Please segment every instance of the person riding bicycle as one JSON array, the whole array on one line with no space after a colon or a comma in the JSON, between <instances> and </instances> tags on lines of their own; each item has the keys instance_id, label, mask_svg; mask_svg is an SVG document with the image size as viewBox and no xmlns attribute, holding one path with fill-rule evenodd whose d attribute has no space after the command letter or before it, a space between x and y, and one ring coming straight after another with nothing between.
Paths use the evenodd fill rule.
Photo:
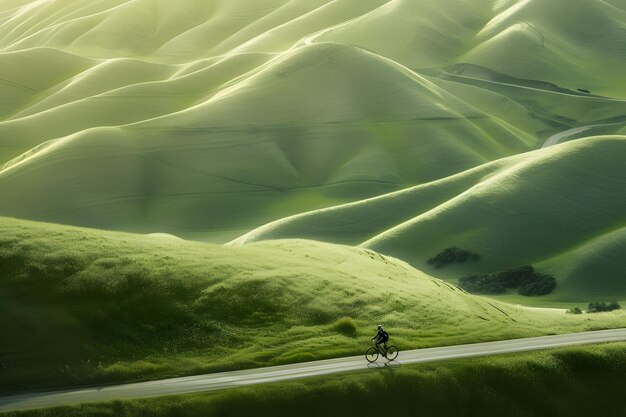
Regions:
<instances>
[{"instance_id":1,"label":"person riding bicycle","mask_svg":"<svg viewBox=\"0 0 626 417\"><path fill-rule=\"evenodd\" d=\"M377 327L377 335L370 340L375 341L377 348L380 348L380 344L383 344L385 353L384 356L386 356L387 349L387 342L389 339L389 334L384 330L382 325L379 324Z\"/></svg>"}]
</instances>

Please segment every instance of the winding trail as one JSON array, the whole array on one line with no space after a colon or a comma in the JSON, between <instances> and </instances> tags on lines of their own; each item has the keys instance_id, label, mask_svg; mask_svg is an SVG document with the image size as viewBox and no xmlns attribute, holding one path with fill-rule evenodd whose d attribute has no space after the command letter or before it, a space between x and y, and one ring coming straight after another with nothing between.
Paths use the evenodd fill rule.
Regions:
<instances>
[{"instance_id":1,"label":"winding trail","mask_svg":"<svg viewBox=\"0 0 626 417\"><path fill-rule=\"evenodd\" d=\"M299 379L334 374L363 371L387 367L397 367L408 364L529 351L566 346L622 341L626 341L626 328L570 334L520 339L406 351L401 351L397 361L386 363L380 360L374 364L368 364L363 356L359 356L263 368L186 377L121 385L62 391L25 394L0 398L0 413L4 412L123 399L155 397L168 395L193 393L227 389L251 385Z\"/></svg>"}]
</instances>

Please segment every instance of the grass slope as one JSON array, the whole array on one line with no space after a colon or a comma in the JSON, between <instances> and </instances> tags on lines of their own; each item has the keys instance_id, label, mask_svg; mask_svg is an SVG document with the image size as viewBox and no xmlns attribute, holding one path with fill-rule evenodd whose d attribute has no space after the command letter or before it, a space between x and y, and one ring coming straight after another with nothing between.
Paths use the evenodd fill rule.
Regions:
<instances>
[{"instance_id":1,"label":"grass slope","mask_svg":"<svg viewBox=\"0 0 626 417\"><path fill-rule=\"evenodd\" d=\"M390 58L411 68L421 69L467 63L479 65L514 77L552 82L573 90L580 88L589 89L602 95L626 97L623 52L626 47L626 35L623 30L626 19L624 10L602 1L590 0L557 0L548 2L524 0L500 1L443 0L437 1L398 0L393 1L361 18L328 32L319 39L356 44Z\"/></svg>"},{"instance_id":2,"label":"grass slope","mask_svg":"<svg viewBox=\"0 0 626 417\"><path fill-rule=\"evenodd\" d=\"M577 294L585 294L589 300L600 300L608 298L611 294L615 297L624 293L623 276L619 274L624 268L624 261L621 254L626 253L626 227L622 227L603 234L577 245L572 249L554 258L543 262L538 265L540 269L550 273L558 274L564 289L555 294L555 300L561 299L565 300L574 298Z\"/></svg>"},{"instance_id":3,"label":"grass slope","mask_svg":"<svg viewBox=\"0 0 626 417\"><path fill-rule=\"evenodd\" d=\"M477 64L515 77L553 82L572 90L586 89L599 94L624 98L626 93L625 85L626 77L620 68L624 66L626 58L622 52L626 47L626 34L623 29L626 21L626 12L602 1L589 0L541 2L522 0L516 2L491 20L476 37L480 44L460 57L457 61Z\"/></svg>"},{"instance_id":4,"label":"grass slope","mask_svg":"<svg viewBox=\"0 0 626 417\"><path fill-rule=\"evenodd\" d=\"M555 299L583 301L589 296L626 298L626 288L621 276L624 265L617 253L622 246L623 235L618 233L626 221L622 207L626 204L621 193L626 184L622 169L626 152L626 138L622 136L607 136L584 139L497 161L442 180L359 202L298 215L271 223L234 241L235 245L258 240L300 237L363 246L404 259L419 268L439 276L454 278L472 272L489 272L523 264L542 264L561 281L554 295ZM460 246L482 255L481 262L437 270L426 263L428 259L448 246Z\"/></svg>"},{"instance_id":5,"label":"grass slope","mask_svg":"<svg viewBox=\"0 0 626 417\"><path fill-rule=\"evenodd\" d=\"M98 231L2 218L0 224L0 331L7 336L0 342L0 354L3 376L0 386L2 392L110 381L131 380L278 364L363 353L378 322L384 323L397 344L403 349L620 326L625 315L621 312L589 316L566 315L562 310L536 310L504 304L464 293L457 288L419 272L400 261L367 250L307 241L270 242L235 248L188 242L168 236L145 236Z\"/></svg>"},{"instance_id":6,"label":"grass slope","mask_svg":"<svg viewBox=\"0 0 626 417\"><path fill-rule=\"evenodd\" d=\"M4 1L0 10L0 160L0 191L12 197L3 201L0 214L50 221L142 232L164 231L192 238L224 242L263 224L288 215L357 200L440 179L490 161L540 147L547 139L574 128L596 126L586 133L613 133L622 126L605 127L610 121L624 123L625 101L563 92L589 88L596 94L623 98L622 81L623 10L610 3L587 0L541 2L481 0L364 0L243 0L238 2L191 0L179 5L165 0L57 0L53 2ZM110 172L119 172L124 181L102 183ZM16 190L36 188L27 197ZM567 20L558 14L561 9L568 11Z\"/></svg>"},{"instance_id":7,"label":"grass slope","mask_svg":"<svg viewBox=\"0 0 626 417\"><path fill-rule=\"evenodd\" d=\"M514 105L504 110L496 97L484 97L481 110L393 62L352 47L333 43L304 46L184 110L143 122L117 127L89 129L36 147L6 163L0 173L0 190L15 197L0 202L0 214L33 219L146 232L163 231L185 236L226 241L271 220L299 212L381 194L411 184L441 178L489 161L539 146L531 131L537 128L532 123L516 126L503 120L503 114L523 111ZM25 150L33 145L29 138L53 137L70 129L127 121L192 101L194 95L162 100L140 94L132 111L122 106L107 112L108 106L130 93L129 87L118 89L116 94L103 94L0 124L0 131ZM217 73L199 71L173 81L172 91L190 91L197 82ZM144 91L167 88L162 82L141 84ZM33 191L27 195L16 192L24 187ZM79 120L69 126L65 120ZM366 87L380 84L384 89Z\"/></svg>"},{"instance_id":8,"label":"grass slope","mask_svg":"<svg viewBox=\"0 0 626 417\"><path fill-rule=\"evenodd\" d=\"M460 360L373 370L363 373L249 387L220 392L142 400L124 401L12 413L5 414L12 417L36 417L43 416L84 417L109 415L158 416L258 416L294 415L305 416L360 416L369 413L411 417L417 415L441 415L498 417L504 414L519 417L562 415L581 417L596 413L600 403L604 412L623 417L623 376L626 360L626 344L618 343L586 347L562 348L539 352Z\"/></svg>"},{"instance_id":9,"label":"grass slope","mask_svg":"<svg viewBox=\"0 0 626 417\"><path fill-rule=\"evenodd\" d=\"M579 127L604 126L605 130L592 134L616 134L626 122L626 101L564 89L556 85L542 81L515 78L475 65L464 64L426 72L433 76L432 81L443 88L449 89L439 80L474 86L494 93L503 101L503 96L526 110L544 130L536 131L536 136L544 140L557 133ZM479 96L474 93L472 89L456 89L456 96L475 101ZM593 135L586 129L578 138ZM508 122L510 117L505 118Z\"/></svg>"}]
</instances>

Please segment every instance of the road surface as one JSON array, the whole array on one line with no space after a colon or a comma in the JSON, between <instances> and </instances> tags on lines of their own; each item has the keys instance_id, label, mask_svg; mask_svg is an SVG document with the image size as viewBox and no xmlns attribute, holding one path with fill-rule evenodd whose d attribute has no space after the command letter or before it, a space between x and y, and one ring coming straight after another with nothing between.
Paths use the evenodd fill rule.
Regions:
<instances>
[{"instance_id":1,"label":"road surface","mask_svg":"<svg viewBox=\"0 0 626 417\"><path fill-rule=\"evenodd\" d=\"M0 398L0 412L52 407L91 402L100 402L120 399L143 398L177 394L184 394L227 389L250 385L283 381L319 376L368 370L368 369L444 360L529 351L557 347L617 341L626 341L626 329L617 329L562 335L530 338L406 351L401 351L396 361L386 365L380 358L377 364L368 364L363 356L359 356L247 370L211 374L105 387L19 395Z\"/></svg>"},{"instance_id":2,"label":"road surface","mask_svg":"<svg viewBox=\"0 0 626 417\"><path fill-rule=\"evenodd\" d=\"M626 124L623 122L618 123L600 124L577 127L556 134L548 138L542 146L542 148L546 148L552 146L571 140L578 139L587 136L592 136L609 134L613 134Z\"/></svg>"}]
</instances>

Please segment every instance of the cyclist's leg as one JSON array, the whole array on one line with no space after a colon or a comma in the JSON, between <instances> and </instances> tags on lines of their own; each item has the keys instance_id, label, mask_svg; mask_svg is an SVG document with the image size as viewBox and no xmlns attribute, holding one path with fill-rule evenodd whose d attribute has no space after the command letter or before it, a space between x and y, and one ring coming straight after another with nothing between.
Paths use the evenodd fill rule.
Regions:
<instances>
[{"instance_id":1,"label":"cyclist's leg","mask_svg":"<svg viewBox=\"0 0 626 417\"><path fill-rule=\"evenodd\" d=\"M381 355L384 357L386 357L387 351L387 347L386 342L385 340L381 340L381 341L377 343L377 346Z\"/></svg>"}]
</instances>

